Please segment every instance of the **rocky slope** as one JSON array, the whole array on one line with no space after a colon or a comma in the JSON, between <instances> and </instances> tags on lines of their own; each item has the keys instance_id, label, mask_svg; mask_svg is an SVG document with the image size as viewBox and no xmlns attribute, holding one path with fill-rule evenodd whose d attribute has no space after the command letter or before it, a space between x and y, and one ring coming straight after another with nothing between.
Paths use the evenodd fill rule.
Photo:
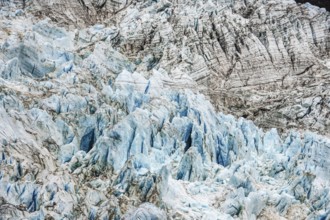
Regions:
<instances>
[{"instance_id":1,"label":"rocky slope","mask_svg":"<svg viewBox=\"0 0 330 220\"><path fill-rule=\"evenodd\" d=\"M311 129L329 135L329 70L328 66L329 48L329 13L309 5L298 6L292 1L219 1L215 10L214 2L197 2L193 5L181 2L168 2L48 1L3 1L0 14L0 219L229 219L327 219L330 215L330 161L330 139L307 130ZM264 130L249 120L219 113L219 109L234 114L248 116L264 127L278 127L286 131L280 134L276 129ZM288 127L299 127L306 131L289 130ZM264 35L257 34L262 30Z\"/></svg>"}]
</instances>

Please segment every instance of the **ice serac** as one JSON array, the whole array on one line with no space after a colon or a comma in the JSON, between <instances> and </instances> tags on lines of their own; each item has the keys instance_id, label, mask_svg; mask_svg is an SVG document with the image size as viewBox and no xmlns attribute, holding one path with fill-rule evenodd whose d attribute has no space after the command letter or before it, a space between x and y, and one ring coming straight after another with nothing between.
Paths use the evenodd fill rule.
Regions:
<instances>
[{"instance_id":1,"label":"ice serac","mask_svg":"<svg viewBox=\"0 0 330 220\"><path fill-rule=\"evenodd\" d=\"M224 71L228 59L236 63L224 85L236 85L237 92L249 88L239 97L243 99L255 88L249 84L242 86L234 74L247 74L264 81L264 94L276 94L278 90L289 97L280 105L290 114L295 115L293 108L299 111L299 117L305 121L315 113L316 119L326 123L328 92L327 81L328 67L322 64L327 58L326 40L329 32L324 32L328 14L323 10L307 5L298 6L292 1L234 1L218 2L224 8L215 10L212 2L181 5L177 2L136 2L117 12L118 24L87 26L87 22L78 28L58 25L65 14L71 20L84 15L79 8L83 2L93 16L93 7L101 2L74 1L26 1L25 10L20 10L21 5L8 0L0 10L0 172L0 219L210 219L326 219L330 217L330 141L328 137L305 130L262 129L249 120L218 112L199 87L208 80L210 90L216 91L221 74L198 78L208 72L212 61L215 70ZM301 30L301 41L307 41L303 51L288 40L283 48L283 63L261 46L269 39L267 30L264 39L252 33L262 26L266 29L272 24L271 13L276 22L284 21L274 31L280 31L285 26L293 43L296 39L294 30ZM275 78L287 68L298 70L309 61L316 64L289 82L297 82L298 89L270 87L269 77ZM68 9L54 10L50 16L53 20L35 15L36 5L56 4L60 6L65 3ZM298 24L300 20L316 22L313 31L319 46L314 45L303 31L310 30L299 26L290 26L295 20ZM300 91L304 97L302 104L290 105L291 91ZM316 87L298 84L306 72L311 73ZM286 63L285 49L296 55L292 62ZM254 96L238 109L262 98ZM262 57L243 56L244 49ZM236 35L242 32L248 35L236 43ZM211 58L217 54L223 58L219 65ZM170 59L161 54L172 50ZM271 54L273 61L277 65L267 65ZM327 127L317 127L320 133L327 131ZM245 32L244 25L256 24ZM144 41L142 30L151 38ZM192 39L199 46L193 51ZM275 41L285 37L281 31ZM249 64L249 68L237 69L239 65L243 66ZM186 28L187 22L191 22L189 32ZM231 97L221 93L218 98ZM196 73L195 65L199 65L200 71ZM211 50L208 42L214 39ZM308 13L303 20L300 13ZM216 48L224 53L214 53ZM323 91L321 99L316 94ZM235 91L226 87L228 93ZM210 27L209 20L215 19ZM198 44L201 39L204 46Z\"/></svg>"},{"instance_id":2,"label":"ice serac","mask_svg":"<svg viewBox=\"0 0 330 220\"><path fill-rule=\"evenodd\" d=\"M216 109L255 121L260 127L284 129L284 127L308 129L326 134L330 133L329 108L329 61L330 49L329 12L308 3L298 4L292 0L271 0L263 1L249 0L187 1L183 0L124 2L103 1L100 8L100 1L35 1L41 13L46 13L56 21L76 25L79 20L85 23L102 22L108 25L114 25L121 29L113 46L132 60L142 72L149 71L153 68L163 68L171 75L176 75L178 69L191 76L199 85L200 90L210 98ZM58 7L49 7L54 4Z\"/></svg>"}]
</instances>

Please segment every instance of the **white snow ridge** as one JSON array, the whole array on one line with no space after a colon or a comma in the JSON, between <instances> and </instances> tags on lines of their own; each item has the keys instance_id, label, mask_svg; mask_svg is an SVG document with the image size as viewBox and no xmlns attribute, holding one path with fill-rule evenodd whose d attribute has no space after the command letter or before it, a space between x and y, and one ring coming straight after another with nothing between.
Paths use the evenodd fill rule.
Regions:
<instances>
[{"instance_id":1,"label":"white snow ridge","mask_svg":"<svg viewBox=\"0 0 330 220\"><path fill-rule=\"evenodd\" d=\"M330 19L329 12L307 3L302 5L290 0L209 0L205 1L161 0L98 1L92 0L2 0L0 4L0 220L24 219L29 220L109 220L154 220L295 219L330 220Z\"/></svg>"}]
</instances>

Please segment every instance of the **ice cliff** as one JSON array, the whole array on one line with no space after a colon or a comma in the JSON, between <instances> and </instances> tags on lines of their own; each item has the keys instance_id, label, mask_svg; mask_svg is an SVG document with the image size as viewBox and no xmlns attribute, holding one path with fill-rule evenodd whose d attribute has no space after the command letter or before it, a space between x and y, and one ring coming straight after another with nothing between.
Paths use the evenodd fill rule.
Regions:
<instances>
[{"instance_id":1,"label":"ice cliff","mask_svg":"<svg viewBox=\"0 0 330 220\"><path fill-rule=\"evenodd\" d=\"M298 5L291 1L239 1L199 2L141 1L124 2L116 1L1 1L0 15L0 219L135 219L307 219L330 219L330 140L321 134L329 135L329 12L310 5ZM222 109L237 116L251 108L266 109L264 114L251 117L259 124L270 123L262 129L249 120L218 112ZM273 126L268 120L278 121L282 116L285 122ZM241 84L244 77L252 78L251 84ZM215 96L204 90L217 92L220 87L224 92ZM277 85L278 79L291 72L282 82L282 86ZM290 116L279 115L278 111L283 111ZM236 103L233 110L229 101ZM290 130L290 126L302 129ZM264 37L258 34L261 29Z\"/></svg>"}]
</instances>

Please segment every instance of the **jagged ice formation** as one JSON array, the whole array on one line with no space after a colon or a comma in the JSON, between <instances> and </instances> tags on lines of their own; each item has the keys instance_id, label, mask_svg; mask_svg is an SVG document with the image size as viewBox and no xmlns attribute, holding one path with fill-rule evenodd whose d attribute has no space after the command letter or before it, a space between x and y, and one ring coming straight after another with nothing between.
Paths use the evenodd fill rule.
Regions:
<instances>
[{"instance_id":1,"label":"jagged ice formation","mask_svg":"<svg viewBox=\"0 0 330 220\"><path fill-rule=\"evenodd\" d=\"M281 130L285 127L317 131L323 134L329 134L330 130L329 111L329 71L330 31L329 12L309 4L298 5L292 0L244 0L190 1L186 0L136 1L93 1L35 0L33 10L37 14L45 14L58 23L83 27L91 23L102 22L108 26L114 25L118 31L118 35L112 43L114 48L123 54L136 64L139 71L145 73L154 68L164 68L171 76L183 71L198 83L200 90L210 98L216 109L221 111L250 119L263 128L277 128Z\"/></svg>"},{"instance_id":2,"label":"jagged ice formation","mask_svg":"<svg viewBox=\"0 0 330 220\"><path fill-rule=\"evenodd\" d=\"M293 1L227 1L218 4L228 5L213 11L212 1L182 6L174 2L126 2L116 8L108 1L83 1L88 9L90 22L109 19L107 24L88 25L83 18L85 9L77 1L66 2L68 10L60 7L58 12L55 8L49 16L54 21L37 15L38 9L47 12L47 4L62 4L64 1L26 1L25 10L20 10L21 5L11 1L4 1L0 11L0 219L327 219L330 215L330 139L307 130L308 127L328 135L329 73L327 61L329 54L327 24L329 12L307 5L297 6ZM280 134L276 129L261 129L251 121L218 112L213 104L222 105L221 99L232 100L237 91L245 92L239 98L255 94L246 104L242 104L237 111L245 111L246 105L253 105L253 99L262 104L265 101L252 90L257 85L243 84L236 75L245 74L248 77L256 78L256 83L265 79L264 97L290 95L282 105L288 114L306 114L301 108L306 108L309 113L300 119L286 119L297 125L302 122L306 131L284 129ZM256 25L255 31L265 28L265 41L270 44L267 17L286 22L288 32L293 32L289 42L301 41L276 48L263 46L257 35L237 25ZM234 62L241 63L240 69L235 65L227 79L224 93L211 98L212 105L204 89L217 91L222 73L208 75L213 67L214 71L226 71ZM290 25L305 12L307 20L314 19L308 29ZM284 72L291 71L287 88L271 84ZM322 125L311 127L307 119L316 116ZM309 35L300 31L313 30L317 44L313 44ZM239 114L223 101L223 108L234 114ZM190 20L196 15L205 15L205 31L202 18ZM198 48L194 51L193 41L204 49L201 54ZM268 48L283 49L281 56ZM267 120L272 112L254 120ZM224 56L217 65L213 56ZM295 59L291 60L286 46L289 47ZM247 35L235 44L236 36ZM292 105L292 98L299 99L298 104ZM295 92L302 90L301 101ZM183 23L172 27L176 19ZM247 15L248 5L251 4L251 14ZM78 28L58 24L75 24ZM294 38L297 30L302 38ZM292 82L297 82L297 88L292 88ZM281 31L282 24L274 30ZM171 50L166 59L167 48ZM274 41L286 36L276 33L281 36ZM306 72L296 75L301 70Z\"/></svg>"}]
</instances>

